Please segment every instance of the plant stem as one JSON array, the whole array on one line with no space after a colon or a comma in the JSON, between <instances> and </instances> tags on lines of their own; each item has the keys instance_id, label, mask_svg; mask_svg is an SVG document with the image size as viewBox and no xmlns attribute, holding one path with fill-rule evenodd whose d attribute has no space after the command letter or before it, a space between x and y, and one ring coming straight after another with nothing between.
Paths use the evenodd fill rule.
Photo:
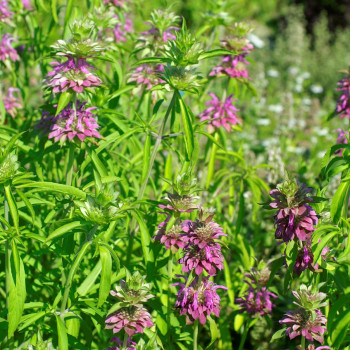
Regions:
<instances>
[{"instance_id":1,"label":"plant stem","mask_svg":"<svg viewBox=\"0 0 350 350\"><path fill-rule=\"evenodd\" d=\"M168 263L168 281L167 300L167 330L168 344L170 344L170 324L171 306L170 300L171 292L172 277L173 269L173 254L171 250L170 253Z\"/></svg>"},{"instance_id":2,"label":"plant stem","mask_svg":"<svg viewBox=\"0 0 350 350\"><path fill-rule=\"evenodd\" d=\"M72 142L71 144L70 142L69 147L67 154L68 159L67 164L66 182L67 183L65 184L70 186L72 184L73 172L74 156L75 146Z\"/></svg>"},{"instance_id":3,"label":"plant stem","mask_svg":"<svg viewBox=\"0 0 350 350\"><path fill-rule=\"evenodd\" d=\"M5 263L6 283L6 306L8 310L9 305L8 298L9 300L10 284L10 252L9 241L10 240L6 239L5 246ZM9 221L9 207L8 202L5 194L4 199L4 217L7 222ZM6 230L9 228L5 226L4 225L4 229Z\"/></svg>"},{"instance_id":4,"label":"plant stem","mask_svg":"<svg viewBox=\"0 0 350 350\"><path fill-rule=\"evenodd\" d=\"M168 108L164 117L157 137L156 142L152 151L150 158L149 168L146 176L142 184L138 195L137 200L141 200L142 199L152 171L154 163L159 147L161 143L164 132L167 122L168 119L172 109L175 102L177 91L174 91L174 93Z\"/></svg>"},{"instance_id":5,"label":"plant stem","mask_svg":"<svg viewBox=\"0 0 350 350\"><path fill-rule=\"evenodd\" d=\"M71 268L69 272L65 283L63 299L61 304L60 313L60 317L64 322L64 318L66 307L68 302L69 294L73 278L76 270L78 266L75 269ZM96 231L98 227L97 225L92 228L92 229L87 235L87 237L85 241L81 245L78 250L71 265L73 267L75 264L80 252L86 244L88 242L89 242Z\"/></svg>"},{"instance_id":6,"label":"plant stem","mask_svg":"<svg viewBox=\"0 0 350 350\"><path fill-rule=\"evenodd\" d=\"M210 185L211 180L213 176L215 168L215 162L217 150L217 145L214 143L213 142L211 152L208 169L206 184L206 188L208 189ZM218 141L219 137L219 135L217 131L215 134L215 140Z\"/></svg>"},{"instance_id":7,"label":"plant stem","mask_svg":"<svg viewBox=\"0 0 350 350\"><path fill-rule=\"evenodd\" d=\"M123 343L122 350L127 350L127 347L128 335L129 334L125 333Z\"/></svg>"},{"instance_id":8,"label":"plant stem","mask_svg":"<svg viewBox=\"0 0 350 350\"><path fill-rule=\"evenodd\" d=\"M305 339L302 335L301 340L301 350L305 350Z\"/></svg>"},{"instance_id":9,"label":"plant stem","mask_svg":"<svg viewBox=\"0 0 350 350\"><path fill-rule=\"evenodd\" d=\"M198 347L197 341L198 343L198 335L199 323L198 319L194 321L196 322L194 324L193 339L193 350L197 350L198 349L197 345Z\"/></svg>"},{"instance_id":10,"label":"plant stem","mask_svg":"<svg viewBox=\"0 0 350 350\"><path fill-rule=\"evenodd\" d=\"M238 350L242 350L244 349L244 345L247 337L250 326L250 325L247 320L247 323L245 325L244 332L243 330L242 338L241 338Z\"/></svg>"},{"instance_id":11,"label":"plant stem","mask_svg":"<svg viewBox=\"0 0 350 350\"><path fill-rule=\"evenodd\" d=\"M177 90L175 90L173 94L172 98L165 115L161 124L157 138L151 154L150 159L148 170L144 180L141 185L140 190L138 194L137 200L142 200L147 185L153 168L154 163L159 147L161 143L165 128L169 117L173 108L177 94ZM130 262L131 254L133 249L134 231L136 224L136 220L133 218L130 225L131 229L129 237L126 260Z\"/></svg>"}]
</instances>

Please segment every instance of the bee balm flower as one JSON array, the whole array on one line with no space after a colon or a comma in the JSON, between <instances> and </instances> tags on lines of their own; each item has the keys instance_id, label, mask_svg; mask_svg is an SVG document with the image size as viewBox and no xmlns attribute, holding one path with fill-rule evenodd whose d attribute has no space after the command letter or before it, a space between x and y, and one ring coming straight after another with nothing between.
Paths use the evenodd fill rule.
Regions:
<instances>
[{"instance_id":1,"label":"bee balm flower","mask_svg":"<svg viewBox=\"0 0 350 350\"><path fill-rule=\"evenodd\" d=\"M18 61L19 57L16 50L11 46L12 42L16 39L12 38L9 34L4 34L0 42L0 61L4 61L7 59L9 59L13 61Z\"/></svg>"}]
</instances>

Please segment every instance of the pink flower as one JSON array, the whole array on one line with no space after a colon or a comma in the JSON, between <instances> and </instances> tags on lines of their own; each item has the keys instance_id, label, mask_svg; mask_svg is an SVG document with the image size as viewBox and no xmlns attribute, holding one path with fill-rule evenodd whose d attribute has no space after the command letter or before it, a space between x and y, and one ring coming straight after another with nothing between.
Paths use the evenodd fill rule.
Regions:
<instances>
[{"instance_id":1,"label":"pink flower","mask_svg":"<svg viewBox=\"0 0 350 350\"><path fill-rule=\"evenodd\" d=\"M25 10L30 11L34 9L30 1L31 0L22 0L22 2L24 9L27 9Z\"/></svg>"},{"instance_id":2,"label":"pink flower","mask_svg":"<svg viewBox=\"0 0 350 350\"><path fill-rule=\"evenodd\" d=\"M334 132L338 132L338 136L336 142L338 144L348 144L349 132L347 131L343 131L343 130L339 128L335 130L332 131ZM344 155L343 154L344 148L343 148L336 150L334 153L340 156Z\"/></svg>"},{"instance_id":3,"label":"pink flower","mask_svg":"<svg viewBox=\"0 0 350 350\"><path fill-rule=\"evenodd\" d=\"M0 43L0 61L5 61L3 60L9 59L13 61L18 61L19 57L17 51L11 46L12 42L16 40L13 38L8 34L4 34Z\"/></svg>"},{"instance_id":4,"label":"pink flower","mask_svg":"<svg viewBox=\"0 0 350 350\"><path fill-rule=\"evenodd\" d=\"M127 18L127 14L125 14L124 17L124 22L118 22L113 30L116 40L117 43L121 42L125 42L127 41L126 36L127 33L131 33L133 30L133 24L131 20L132 19ZM120 18L117 16L116 16L116 17Z\"/></svg>"},{"instance_id":5,"label":"pink flower","mask_svg":"<svg viewBox=\"0 0 350 350\"><path fill-rule=\"evenodd\" d=\"M107 350L122 350L123 341L122 341L117 337L113 337L110 342L115 344L119 346L115 346L107 348ZM127 343L127 349L125 350L136 350L136 346L137 344L130 339L132 338L128 338Z\"/></svg>"},{"instance_id":6,"label":"pink flower","mask_svg":"<svg viewBox=\"0 0 350 350\"><path fill-rule=\"evenodd\" d=\"M194 210L198 209L198 205L196 203L197 197L190 195L180 195L174 191L173 195L172 193L167 193L167 196L161 198L167 202L166 204L158 204L159 208L171 211L171 212L184 213L184 212L189 213L193 211Z\"/></svg>"},{"instance_id":7,"label":"pink flower","mask_svg":"<svg viewBox=\"0 0 350 350\"><path fill-rule=\"evenodd\" d=\"M92 69L97 69L87 63L85 58L80 58L76 60L72 57L68 57L67 61L61 64L58 62L52 62L50 65L54 67L54 70L49 72L47 76L46 83L48 86L53 88L53 93L59 93L67 91L72 90L77 93L80 93L84 91L84 88L102 85L102 80L89 71Z\"/></svg>"},{"instance_id":8,"label":"pink flower","mask_svg":"<svg viewBox=\"0 0 350 350\"><path fill-rule=\"evenodd\" d=\"M209 281L209 277L205 277L200 282L197 276L188 287L186 287L187 277L180 275L175 275L184 279L186 283L176 283L172 286L180 286L180 289L177 294L177 300L174 307L180 309L180 315L186 314L186 324L192 324L195 320L199 319L200 323L204 325L206 322L206 317L211 315L213 312L218 318L220 315L220 298L216 291L219 288L227 290L227 288L220 285L216 285L211 281Z\"/></svg>"},{"instance_id":9,"label":"pink flower","mask_svg":"<svg viewBox=\"0 0 350 350\"><path fill-rule=\"evenodd\" d=\"M144 328L148 327L152 327L154 325L151 319L151 316L144 307L136 307L132 306L120 309L108 316L106 320L106 329L113 329L113 333L117 333L123 329L130 337L137 333L143 333Z\"/></svg>"},{"instance_id":10,"label":"pink flower","mask_svg":"<svg viewBox=\"0 0 350 350\"><path fill-rule=\"evenodd\" d=\"M120 7L121 8L125 2L129 1L127 0L104 0L103 3L105 5L109 5L107 4L113 5L117 7Z\"/></svg>"},{"instance_id":11,"label":"pink flower","mask_svg":"<svg viewBox=\"0 0 350 350\"><path fill-rule=\"evenodd\" d=\"M13 119L15 117L17 113L17 109L21 109L23 107L22 106L19 99L18 98L14 96L14 92L19 92L20 90L16 88L9 88L9 89L6 96L3 101L6 112L10 114Z\"/></svg>"},{"instance_id":12,"label":"pink flower","mask_svg":"<svg viewBox=\"0 0 350 350\"><path fill-rule=\"evenodd\" d=\"M197 275L202 274L203 270L206 270L208 274L212 276L216 274L216 269L220 270L224 268L223 262L224 260L223 256L221 252L221 246L217 243L212 243L207 245L202 249L195 245L188 244L183 250L184 254L182 258L178 262L183 265L181 270L185 273L189 272L194 270Z\"/></svg>"},{"instance_id":13,"label":"pink flower","mask_svg":"<svg viewBox=\"0 0 350 350\"><path fill-rule=\"evenodd\" d=\"M340 118L350 118L350 74L349 74L337 83L338 87L335 91L342 91L342 95L338 98L337 103L335 110L336 115L338 113Z\"/></svg>"},{"instance_id":14,"label":"pink flower","mask_svg":"<svg viewBox=\"0 0 350 350\"><path fill-rule=\"evenodd\" d=\"M11 24L10 18L11 20L14 13L10 11L8 1L6 0L0 0L0 22Z\"/></svg>"},{"instance_id":15,"label":"pink flower","mask_svg":"<svg viewBox=\"0 0 350 350\"><path fill-rule=\"evenodd\" d=\"M277 298L277 296L273 293L268 291L266 287L254 287L247 282L245 282L249 284L249 288L245 296L241 298L236 298L235 301L241 308L240 311L241 313L245 311L252 315L260 314L262 316L266 314L270 314L275 306L271 301L270 297Z\"/></svg>"},{"instance_id":16,"label":"pink flower","mask_svg":"<svg viewBox=\"0 0 350 350\"><path fill-rule=\"evenodd\" d=\"M312 208L311 206L305 204L299 207L291 208L287 208L278 210L275 216L275 220L276 228L275 237L278 239L283 239L284 243L297 238L302 241L309 241L314 230L316 225L318 224L318 220L316 212Z\"/></svg>"},{"instance_id":17,"label":"pink flower","mask_svg":"<svg viewBox=\"0 0 350 350\"><path fill-rule=\"evenodd\" d=\"M43 113L43 119L41 122L40 127L44 127L48 124L47 129L49 129L49 139L53 138L56 142L60 140L63 142L67 140L67 138L72 141L76 136L80 141L84 141L86 137L91 137L100 138L102 137L97 130L99 127L93 113L90 112L95 109L95 107L85 108L86 102L81 103L77 100L76 105L76 112L72 108L72 104L70 104L55 117L47 113Z\"/></svg>"},{"instance_id":18,"label":"pink flower","mask_svg":"<svg viewBox=\"0 0 350 350\"><path fill-rule=\"evenodd\" d=\"M327 330L325 326L327 322L327 320L321 312L316 309L314 313L301 309L296 310L287 312L282 320L279 321L279 323L287 325L286 334L291 340L298 336L302 336L312 343L315 339L322 344L324 340L323 335Z\"/></svg>"},{"instance_id":19,"label":"pink flower","mask_svg":"<svg viewBox=\"0 0 350 350\"><path fill-rule=\"evenodd\" d=\"M171 26L166 29L161 33L158 28L154 27L154 25L148 22L144 23L151 26L151 28L147 31L145 31L141 33L141 35L147 37L151 37L156 41L160 38L162 38L163 42L167 42L169 40L175 40L176 36L170 31L178 31L181 29L175 26Z\"/></svg>"},{"instance_id":20,"label":"pink flower","mask_svg":"<svg viewBox=\"0 0 350 350\"><path fill-rule=\"evenodd\" d=\"M144 87L148 90L152 89L155 86L161 83L162 83L166 82L160 78L159 73L163 71L164 69L163 65L159 65L143 64L135 70L128 82L136 82L136 86L141 84L146 86Z\"/></svg>"},{"instance_id":21,"label":"pink flower","mask_svg":"<svg viewBox=\"0 0 350 350\"><path fill-rule=\"evenodd\" d=\"M246 66L250 64L246 59L247 54L250 52L251 46L247 47L242 49L242 53L235 55L231 56L229 55L225 55L222 60L221 64L213 68L209 75L210 76L217 76L226 75L232 78L241 78L250 79L249 74Z\"/></svg>"},{"instance_id":22,"label":"pink flower","mask_svg":"<svg viewBox=\"0 0 350 350\"><path fill-rule=\"evenodd\" d=\"M154 237L155 240L159 240L161 243L165 245L166 249L171 249L173 253L177 252L179 248L184 248L187 244L183 241L182 237L183 233L181 224L174 224L167 233L166 231L167 225L170 219L170 215L169 214L165 212L161 214L166 214L167 218L163 222L158 225L158 229L155 236Z\"/></svg>"},{"instance_id":23,"label":"pink flower","mask_svg":"<svg viewBox=\"0 0 350 350\"><path fill-rule=\"evenodd\" d=\"M306 244L299 250L293 270L299 275L306 269L308 268L312 271L314 271L313 258L314 260L313 253L311 247L307 244Z\"/></svg>"},{"instance_id":24,"label":"pink flower","mask_svg":"<svg viewBox=\"0 0 350 350\"><path fill-rule=\"evenodd\" d=\"M186 233L182 237L183 241L198 246L198 248L202 249L209 245L213 244L218 239L222 236L228 236L222 232L223 230L216 222L212 221L212 214L207 219L203 220L199 220L193 221L189 220L185 220L182 225L182 231Z\"/></svg>"},{"instance_id":25,"label":"pink flower","mask_svg":"<svg viewBox=\"0 0 350 350\"><path fill-rule=\"evenodd\" d=\"M211 131L223 127L229 132L231 132L231 125L235 125L242 120L237 116L236 112L240 110L233 105L233 95L231 95L224 100L226 101L220 101L218 97L212 93L208 93L213 99L207 102L206 105L211 107L204 110L199 116L201 121L209 120L208 124Z\"/></svg>"}]
</instances>

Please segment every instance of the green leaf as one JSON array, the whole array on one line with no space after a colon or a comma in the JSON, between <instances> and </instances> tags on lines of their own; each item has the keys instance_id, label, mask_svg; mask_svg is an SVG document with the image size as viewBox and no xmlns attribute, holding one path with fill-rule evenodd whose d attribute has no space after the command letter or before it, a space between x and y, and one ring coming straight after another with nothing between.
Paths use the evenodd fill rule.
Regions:
<instances>
[{"instance_id":1,"label":"green leaf","mask_svg":"<svg viewBox=\"0 0 350 350\"><path fill-rule=\"evenodd\" d=\"M71 231L76 228L82 226L86 223L82 220L77 220L72 222L71 222L62 226L60 226L56 229L49 235L45 241L45 243L46 243L54 239L56 239L64 235L68 232Z\"/></svg>"},{"instance_id":2,"label":"green leaf","mask_svg":"<svg viewBox=\"0 0 350 350\"><path fill-rule=\"evenodd\" d=\"M340 234L340 231L335 231L328 233L326 236L321 238L321 241L316 243L316 250L314 253L314 264L319 262L319 260L321 257L322 250L324 249L327 244L332 238L338 234Z\"/></svg>"},{"instance_id":3,"label":"green leaf","mask_svg":"<svg viewBox=\"0 0 350 350\"><path fill-rule=\"evenodd\" d=\"M18 329L18 331L25 329L34 323L38 320L46 315L46 313L45 311L41 311L35 313L29 314L24 317L26 317L25 320L22 320L21 325Z\"/></svg>"},{"instance_id":4,"label":"green leaf","mask_svg":"<svg viewBox=\"0 0 350 350\"><path fill-rule=\"evenodd\" d=\"M94 284L97 278L101 272L102 268L101 260L100 259L93 269L85 279L82 283L77 290L77 293L82 296L83 296L87 295L89 291Z\"/></svg>"},{"instance_id":5,"label":"green leaf","mask_svg":"<svg viewBox=\"0 0 350 350\"><path fill-rule=\"evenodd\" d=\"M236 54L236 52L223 49L216 49L212 50L205 52L200 55L198 59L201 60L214 57L228 55L232 56Z\"/></svg>"},{"instance_id":6,"label":"green leaf","mask_svg":"<svg viewBox=\"0 0 350 350\"><path fill-rule=\"evenodd\" d=\"M167 63L170 63L171 61L171 59L162 57L149 57L142 59L137 62L136 65L149 64Z\"/></svg>"},{"instance_id":7,"label":"green leaf","mask_svg":"<svg viewBox=\"0 0 350 350\"><path fill-rule=\"evenodd\" d=\"M56 24L58 24L57 9L57 0L51 0L51 4L52 16Z\"/></svg>"},{"instance_id":8,"label":"green leaf","mask_svg":"<svg viewBox=\"0 0 350 350\"><path fill-rule=\"evenodd\" d=\"M99 295L98 302L97 306L99 307L106 301L110 291L111 287L112 265L112 260L111 255L108 249L100 244L99 249L102 266L101 280L100 282Z\"/></svg>"},{"instance_id":9,"label":"green leaf","mask_svg":"<svg viewBox=\"0 0 350 350\"><path fill-rule=\"evenodd\" d=\"M86 193L83 191L75 187L67 185L55 183L53 182L32 182L17 186L20 188L37 188L44 191L50 191L59 192L70 196L79 198L85 200L86 198Z\"/></svg>"},{"instance_id":10,"label":"green leaf","mask_svg":"<svg viewBox=\"0 0 350 350\"><path fill-rule=\"evenodd\" d=\"M209 344L206 348L206 350L208 350L212 349L218 337L218 329L215 321L209 316L207 316L208 321L209 319L210 329L211 337L211 341Z\"/></svg>"},{"instance_id":11,"label":"green leaf","mask_svg":"<svg viewBox=\"0 0 350 350\"><path fill-rule=\"evenodd\" d=\"M8 316L8 336L10 339L13 335L21 319L24 308L24 305L26 296L25 275L24 266L22 261L19 255L15 241L13 240L11 245L12 249L10 259L9 274L10 272L9 281L9 296L8 301L9 305Z\"/></svg>"},{"instance_id":12,"label":"green leaf","mask_svg":"<svg viewBox=\"0 0 350 350\"><path fill-rule=\"evenodd\" d=\"M57 332L58 336L59 350L68 350L68 338L67 331L65 325L61 319L58 315L55 315L57 324Z\"/></svg>"},{"instance_id":13,"label":"green leaf","mask_svg":"<svg viewBox=\"0 0 350 350\"><path fill-rule=\"evenodd\" d=\"M108 170L107 170L102 162L94 150L91 150L91 158L96 168L96 169L101 177L105 177L108 176Z\"/></svg>"},{"instance_id":14,"label":"green leaf","mask_svg":"<svg viewBox=\"0 0 350 350\"><path fill-rule=\"evenodd\" d=\"M18 234L19 234L19 215L17 205L15 201L12 193L11 188L9 185L5 185L5 191L6 199L8 203L10 211L14 226Z\"/></svg>"},{"instance_id":15,"label":"green leaf","mask_svg":"<svg viewBox=\"0 0 350 350\"><path fill-rule=\"evenodd\" d=\"M180 106L181 113L184 131L185 135L185 139L186 153L187 153L186 158L189 161L191 158L194 146L194 135L192 127L192 121L187 107L184 103L179 93L178 95L178 99Z\"/></svg>"},{"instance_id":16,"label":"green leaf","mask_svg":"<svg viewBox=\"0 0 350 350\"><path fill-rule=\"evenodd\" d=\"M61 94L59 98L59 99L55 116L57 116L68 104L71 101L73 94L70 92L67 91L62 93Z\"/></svg>"},{"instance_id":17,"label":"green leaf","mask_svg":"<svg viewBox=\"0 0 350 350\"><path fill-rule=\"evenodd\" d=\"M24 193L17 188L16 189L17 194L21 197L21 198L25 204L31 215L32 219L32 222L34 226L35 217L35 213L34 209L32 205L28 199L24 194Z\"/></svg>"},{"instance_id":18,"label":"green leaf","mask_svg":"<svg viewBox=\"0 0 350 350\"><path fill-rule=\"evenodd\" d=\"M348 309L338 314L337 319L335 327L331 334L331 338L332 344L333 347L338 348L341 346L343 341L345 337L350 324L350 310Z\"/></svg>"},{"instance_id":19,"label":"green leaf","mask_svg":"<svg viewBox=\"0 0 350 350\"><path fill-rule=\"evenodd\" d=\"M109 250L110 254L115 262L116 264L116 273L119 274L120 270L120 260L116 253L111 246L110 247L107 243L101 242L99 242L99 245L102 246L108 250Z\"/></svg>"},{"instance_id":20,"label":"green leaf","mask_svg":"<svg viewBox=\"0 0 350 350\"><path fill-rule=\"evenodd\" d=\"M284 329L281 329L274 333L270 341L271 342L275 341L276 340L286 336L286 328L282 328Z\"/></svg>"},{"instance_id":21,"label":"green leaf","mask_svg":"<svg viewBox=\"0 0 350 350\"><path fill-rule=\"evenodd\" d=\"M129 91L135 88L135 86L133 85L128 85L124 87L119 89L115 92L109 96L108 101L109 101Z\"/></svg>"},{"instance_id":22,"label":"green leaf","mask_svg":"<svg viewBox=\"0 0 350 350\"><path fill-rule=\"evenodd\" d=\"M346 201L348 202L349 198L350 181L342 181L332 199L330 210L331 217L334 223L338 223L340 219L342 212L343 206L347 204Z\"/></svg>"},{"instance_id":23,"label":"green leaf","mask_svg":"<svg viewBox=\"0 0 350 350\"><path fill-rule=\"evenodd\" d=\"M146 139L144 144L143 161L142 177L142 181L141 181L142 183L145 179L149 170L150 163L150 159L151 141L151 137L149 133L146 135Z\"/></svg>"},{"instance_id":24,"label":"green leaf","mask_svg":"<svg viewBox=\"0 0 350 350\"><path fill-rule=\"evenodd\" d=\"M146 266L148 262L154 262L154 256L152 251L150 248L150 243L151 241L149 232L147 227L141 214L137 209L133 209L132 213L134 217L137 221L139 225L141 236L141 242L144 260L145 260L145 262Z\"/></svg>"}]
</instances>

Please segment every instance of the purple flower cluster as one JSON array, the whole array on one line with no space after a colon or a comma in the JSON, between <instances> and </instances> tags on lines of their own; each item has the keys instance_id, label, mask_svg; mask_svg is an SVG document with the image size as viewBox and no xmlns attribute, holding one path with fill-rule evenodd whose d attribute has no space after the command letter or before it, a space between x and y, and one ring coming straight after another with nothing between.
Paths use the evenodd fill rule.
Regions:
<instances>
[{"instance_id":1,"label":"purple flower cluster","mask_svg":"<svg viewBox=\"0 0 350 350\"><path fill-rule=\"evenodd\" d=\"M175 26L171 26L166 29L161 33L159 29L155 27L152 23L146 22L144 23L151 26L151 28L150 29L141 33L141 37L151 38L155 41L158 41L160 37L161 39L162 37L163 42L167 42L169 40L175 40L176 36L171 32L174 31L178 31L181 29Z\"/></svg>"},{"instance_id":2,"label":"purple flower cluster","mask_svg":"<svg viewBox=\"0 0 350 350\"><path fill-rule=\"evenodd\" d=\"M12 43L15 39L8 34L4 34L0 42L0 61L6 61L4 60L9 59L12 61L18 61L19 57L17 51L12 47Z\"/></svg>"},{"instance_id":3,"label":"purple flower cluster","mask_svg":"<svg viewBox=\"0 0 350 350\"><path fill-rule=\"evenodd\" d=\"M114 6L113 5L120 8L129 0L103 0L103 4L106 5L110 5Z\"/></svg>"},{"instance_id":4,"label":"purple flower cluster","mask_svg":"<svg viewBox=\"0 0 350 350\"><path fill-rule=\"evenodd\" d=\"M242 120L237 116L236 112L240 110L233 105L233 95L228 96L223 102L213 93L208 93L213 99L205 103L207 106L211 106L206 109L199 115L200 121L204 121L208 120L209 131L213 131L221 127L224 127L226 131L230 133L233 125L237 124Z\"/></svg>"},{"instance_id":5,"label":"purple flower cluster","mask_svg":"<svg viewBox=\"0 0 350 350\"><path fill-rule=\"evenodd\" d=\"M67 91L72 91L78 93L82 93L85 88L89 87L98 86L102 84L102 80L95 75L89 70L97 69L91 65L87 63L85 58L80 58L76 59L68 56L66 61L63 63L56 62L52 62L50 65L54 67L54 70L49 72L47 76L46 83L48 87L52 88L53 93L61 93Z\"/></svg>"},{"instance_id":6,"label":"purple flower cluster","mask_svg":"<svg viewBox=\"0 0 350 350\"><path fill-rule=\"evenodd\" d=\"M350 74L349 74L337 83L338 87L335 91L340 91L342 92L340 97L338 98L337 103L335 110L335 113L339 115L340 118L350 118Z\"/></svg>"},{"instance_id":7,"label":"purple flower cluster","mask_svg":"<svg viewBox=\"0 0 350 350\"><path fill-rule=\"evenodd\" d=\"M303 309L297 309L286 313L284 318L278 322L287 325L286 334L291 340L298 336L302 336L312 343L315 339L322 344L324 340L323 335L327 330L325 326L327 322L327 320L322 313L317 309L314 314Z\"/></svg>"},{"instance_id":8,"label":"purple flower cluster","mask_svg":"<svg viewBox=\"0 0 350 350\"><path fill-rule=\"evenodd\" d=\"M220 285L216 285L206 277L199 279L198 275L186 288L187 281L187 277L182 275L175 275L184 279L186 283L176 283L172 286L181 286L177 294L177 300L174 307L180 309L180 315L186 315L186 323L191 324L198 319L200 323L204 325L206 322L206 317L211 315L213 312L218 318L220 314L220 298L216 291L219 288L227 290L227 288Z\"/></svg>"},{"instance_id":9,"label":"purple flower cluster","mask_svg":"<svg viewBox=\"0 0 350 350\"><path fill-rule=\"evenodd\" d=\"M284 243L295 240L300 246L294 267L294 271L299 275L307 268L314 270L313 263L313 254L311 248L311 238L316 226L318 223L318 218L316 212L307 203L313 201L309 195L312 190L311 188L307 188L305 184L300 184L295 181L287 180L284 184L278 185L278 189L270 190L270 196L274 199L269 205L270 208L278 209L275 215L275 224L276 228L275 235L276 239L282 239Z\"/></svg>"},{"instance_id":10,"label":"purple flower cluster","mask_svg":"<svg viewBox=\"0 0 350 350\"><path fill-rule=\"evenodd\" d=\"M119 17L117 14L116 16L120 22L116 23L116 24L114 29L112 30L114 34L116 42L118 43L127 41L126 35L129 33L133 32L133 24L131 19L127 17L127 13L124 16L124 21L120 21Z\"/></svg>"},{"instance_id":11,"label":"purple flower cluster","mask_svg":"<svg viewBox=\"0 0 350 350\"><path fill-rule=\"evenodd\" d=\"M9 5L7 0L0 0L0 22L6 23L7 24L11 24L11 20L14 13L9 9Z\"/></svg>"},{"instance_id":12,"label":"purple flower cluster","mask_svg":"<svg viewBox=\"0 0 350 350\"><path fill-rule=\"evenodd\" d=\"M160 64L158 65L146 64L144 64L137 68L128 81L129 82L136 82L136 85L140 85L140 84L144 85L147 90L151 89L155 86L161 83L162 83L166 82L160 78L159 72L165 71L164 70L164 66Z\"/></svg>"},{"instance_id":13,"label":"purple flower cluster","mask_svg":"<svg viewBox=\"0 0 350 350\"><path fill-rule=\"evenodd\" d=\"M119 340L121 339L117 337L113 337L110 342L116 344L116 346L110 347L106 349L108 350L125 350L123 349L122 349L123 343L123 341ZM126 350L136 350L136 346L137 344L130 339L132 338L128 338L127 342L127 346Z\"/></svg>"},{"instance_id":14,"label":"purple flower cluster","mask_svg":"<svg viewBox=\"0 0 350 350\"><path fill-rule=\"evenodd\" d=\"M348 144L349 132L343 130L339 128L333 131L338 133L338 136L336 142L338 144ZM343 154L344 148L343 148L336 150L334 153L340 156L344 155Z\"/></svg>"},{"instance_id":15,"label":"purple flower cluster","mask_svg":"<svg viewBox=\"0 0 350 350\"><path fill-rule=\"evenodd\" d=\"M38 127L46 129L49 133L48 138L57 141L65 142L68 138L71 142L76 136L80 141L84 141L86 137L91 137L100 139L102 137L97 130L99 127L94 115L91 111L97 108L94 107L85 108L86 102L77 101L75 109L73 107L71 103L59 113L56 117L47 112L43 113L42 119Z\"/></svg>"},{"instance_id":16,"label":"purple flower cluster","mask_svg":"<svg viewBox=\"0 0 350 350\"><path fill-rule=\"evenodd\" d=\"M245 295L240 298L236 298L235 302L241 307L240 312L246 312L251 315L256 315L258 314L262 316L266 314L270 314L274 306L271 301L271 297L273 298L277 298L277 295L267 290L266 285L269 279L270 274L270 270L266 268L260 271L258 271L252 268L252 272L244 275L250 279L250 281L244 281L249 287Z\"/></svg>"},{"instance_id":17,"label":"purple flower cluster","mask_svg":"<svg viewBox=\"0 0 350 350\"><path fill-rule=\"evenodd\" d=\"M206 324L206 317L213 313L218 317L220 310L220 299L216 292L218 288L226 289L226 287L216 285L208 278L215 275L218 269L220 270L224 268L224 258L222 253L220 244L218 242L221 236L226 236L219 224L213 221L214 215L210 209L206 214L196 203L197 197L192 194L195 190L195 180L190 184L180 181L181 185L174 184L174 194L167 193L167 197L162 198L167 201L158 206L168 212L161 212L167 215L166 219L158 225L158 229L154 238L164 244L166 248L176 252L182 248L182 256L178 261L182 266L183 273L190 273L190 277L179 275L177 276L185 279L185 283L174 283L180 287L177 296L175 307L180 310L180 315L186 315L186 321L189 325L199 318L200 323ZM183 219L182 216L192 212L200 209L198 217L196 220ZM211 276L203 277L204 271Z\"/></svg>"},{"instance_id":18,"label":"purple flower cluster","mask_svg":"<svg viewBox=\"0 0 350 350\"><path fill-rule=\"evenodd\" d=\"M246 66L250 64L246 59L246 57L249 53L253 47L250 43L247 47L242 48L240 54L231 56L232 55L225 55L222 60L221 64L215 66L209 74L209 76L217 76L226 75L232 78L239 78L250 79L249 74Z\"/></svg>"},{"instance_id":19,"label":"purple flower cluster","mask_svg":"<svg viewBox=\"0 0 350 350\"><path fill-rule=\"evenodd\" d=\"M19 92L20 90L17 88L9 88L6 96L3 100L4 106L7 113L13 118L16 116L17 112L17 110L22 108L22 104L21 104L19 99L15 96L14 95L15 92Z\"/></svg>"},{"instance_id":20,"label":"purple flower cluster","mask_svg":"<svg viewBox=\"0 0 350 350\"><path fill-rule=\"evenodd\" d=\"M106 321L106 329L113 329L113 333L117 333L124 329L127 334L131 337L136 333L143 333L143 329L149 327L153 326L152 318L148 311L144 307L139 308L139 307L130 306L130 307L121 308L112 314L107 317Z\"/></svg>"}]
</instances>

